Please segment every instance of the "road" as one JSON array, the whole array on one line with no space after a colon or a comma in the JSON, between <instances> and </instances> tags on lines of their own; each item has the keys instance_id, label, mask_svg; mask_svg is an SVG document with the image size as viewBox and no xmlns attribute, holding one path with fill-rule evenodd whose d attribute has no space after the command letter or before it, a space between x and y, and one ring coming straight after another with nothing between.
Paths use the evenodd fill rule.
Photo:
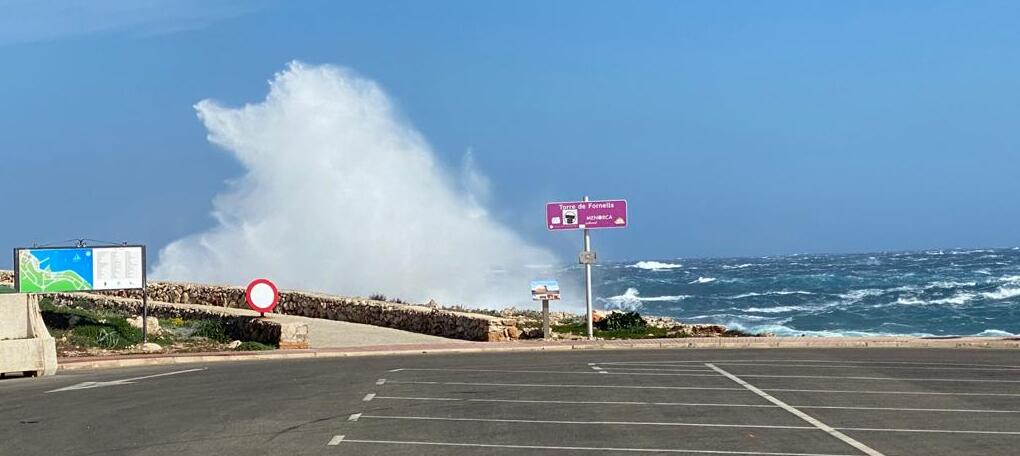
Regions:
<instances>
[{"instance_id":1,"label":"road","mask_svg":"<svg viewBox=\"0 0 1020 456\"><path fill-rule=\"evenodd\" d=\"M0 455L280 455L531 455L641 454L792 455L1014 455L1020 442L1020 355L1011 350L861 349L729 349L725 350L680 350L590 351L373 357L225 363L77 372L48 378L0 380Z\"/></svg>"}]
</instances>

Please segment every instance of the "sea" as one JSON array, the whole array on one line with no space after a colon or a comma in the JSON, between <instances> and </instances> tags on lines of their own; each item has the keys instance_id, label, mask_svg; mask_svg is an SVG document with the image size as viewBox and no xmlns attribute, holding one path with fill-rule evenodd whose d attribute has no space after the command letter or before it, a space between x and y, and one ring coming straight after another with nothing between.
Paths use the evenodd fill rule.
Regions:
<instances>
[{"instance_id":1,"label":"sea","mask_svg":"<svg viewBox=\"0 0 1020 456\"><path fill-rule=\"evenodd\" d=\"M966 249L858 254L807 254L753 258L705 259L662 259L599 264L593 274L596 308L634 310L644 315L671 316L688 323L716 323L751 332L769 332L779 336L993 336L1004 337L1020 335L1020 247L1007 249Z\"/></svg>"}]
</instances>

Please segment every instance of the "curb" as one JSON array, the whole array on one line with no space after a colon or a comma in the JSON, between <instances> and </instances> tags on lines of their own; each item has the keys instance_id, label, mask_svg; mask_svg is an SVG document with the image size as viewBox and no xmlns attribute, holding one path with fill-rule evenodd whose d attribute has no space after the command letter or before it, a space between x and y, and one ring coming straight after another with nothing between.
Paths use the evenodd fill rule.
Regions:
<instances>
[{"instance_id":1,"label":"curb","mask_svg":"<svg viewBox=\"0 0 1020 456\"><path fill-rule=\"evenodd\" d=\"M326 358L366 356L427 355L588 350L674 349L755 349L854 348L919 348L942 349L1020 349L1020 338L967 338L935 339L890 337L862 338L751 337L747 338L704 338L547 342L543 341L493 342L462 342L435 344L410 344L298 350L280 350L272 352L220 352L187 354L125 355L96 358L58 358L59 371L199 363Z\"/></svg>"}]
</instances>

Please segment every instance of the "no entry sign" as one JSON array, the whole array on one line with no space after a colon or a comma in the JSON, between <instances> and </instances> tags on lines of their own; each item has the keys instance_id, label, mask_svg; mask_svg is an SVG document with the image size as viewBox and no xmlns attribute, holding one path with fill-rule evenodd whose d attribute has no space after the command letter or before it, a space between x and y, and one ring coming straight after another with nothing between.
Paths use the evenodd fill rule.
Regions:
<instances>
[{"instance_id":1,"label":"no entry sign","mask_svg":"<svg viewBox=\"0 0 1020 456\"><path fill-rule=\"evenodd\" d=\"M267 279L263 278L253 280L247 287L245 295L248 306L253 310L262 313L272 312L275 308L279 301L279 292L274 283Z\"/></svg>"},{"instance_id":2,"label":"no entry sign","mask_svg":"<svg viewBox=\"0 0 1020 456\"><path fill-rule=\"evenodd\" d=\"M605 200L597 201L560 202L547 203L547 229L554 230L600 229L607 228L623 228L627 226L627 200Z\"/></svg>"}]
</instances>

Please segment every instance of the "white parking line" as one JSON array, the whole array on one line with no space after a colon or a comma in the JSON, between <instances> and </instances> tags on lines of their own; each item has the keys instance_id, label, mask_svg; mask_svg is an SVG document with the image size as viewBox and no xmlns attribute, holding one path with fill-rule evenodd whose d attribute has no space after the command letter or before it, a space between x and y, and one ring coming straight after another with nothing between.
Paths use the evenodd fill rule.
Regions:
<instances>
[{"instance_id":1,"label":"white parking line","mask_svg":"<svg viewBox=\"0 0 1020 456\"><path fill-rule=\"evenodd\" d=\"M662 364L673 365L696 364L702 365L706 363L711 363L719 365L727 365L738 362L745 363L820 363L864 365L869 364L915 366L948 366L971 367L983 367L1013 369L1020 370L1020 366L988 364L952 363L897 361L864 361L842 360L796 359L737 359L727 360L671 360L649 361L615 362L601 362L595 363L603 366L614 365L635 365Z\"/></svg>"},{"instance_id":2,"label":"white parking line","mask_svg":"<svg viewBox=\"0 0 1020 456\"><path fill-rule=\"evenodd\" d=\"M742 374L741 377L748 378L779 378L802 379L830 379L853 380L884 381L900 381L923 382L949 382L992 383L1020 383L1020 380L975 379L926 378L910 377L876 377L854 376L835 376L813 375L785 375L763 374Z\"/></svg>"},{"instance_id":3,"label":"white parking line","mask_svg":"<svg viewBox=\"0 0 1020 456\"><path fill-rule=\"evenodd\" d=\"M446 368L404 368L399 371L425 371L448 372L475 372L498 373L526 373L568 375L572 374L581 375L589 375L602 373L606 374L640 376L673 376L696 377L720 377L719 375L706 371L697 371L705 373L698 374L684 373L635 373L613 372L564 371L519 370L489 369Z\"/></svg>"},{"instance_id":4,"label":"white parking line","mask_svg":"<svg viewBox=\"0 0 1020 456\"><path fill-rule=\"evenodd\" d=\"M696 372L707 373L712 371L705 369L681 369L669 368L637 367L606 366L602 368L600 365L600 369L616 371L650 371L673 372Z\"/></svg>"},{"instance_id":5,"label":"white parking line","mask_svg":"<svg viewBox=\"0 0 1020 456\"><path fill-rule=\"evenodd\" d=\"M376 393L368 393L370 394L366 394L363 399L364 402L368 402L372 400L376 397Z\"/></svg>"},{"instance_id":6,"label":"white parking line","mask_svg":"<svg viewBox=\"0 0 1020 456\"><path fill-rule=\"evenodd\" d=\"M383 379L378 379L375 384L378 385L383 385L386 383L386 379L382 378Z\"/></svg>"},{"instance_id":7,"label":"white parking line","mask_svg":"<svg viewBox=\"0 0 1020 456\"><path fill-rule=\"evenodd\" d=\"M929 429L899 429L895 428L891 429L879 428L837 428L842 430L853 431L882 432L916 433L938 433L961 434L997 435L1020 435L1020 432L1012 431L991 431L969 430L951 430Z\"/></svg>"},{"instance_id":8,"label":"white parking line","mask_svg":"<svg viewBox=\"0 0 1020 456\"><path fill-rule=\"evenodd\" d=\"M527 424L555 424L578 425L600 425L686 427L740 428L771 429L802 430L815 430L815 427L809 426L768 425L746 424L695 423L681 422L642 422L620 421L588 421L554 420L503 419L499 418L473 418L451 417L409 416L359 415L360 420L372 419L383 420L443 421L468 422L522 423Z\"/></svg>"},{"instance_id":9,"label":"white parking line","mask_svg":"<svg viewBox=\"0 0 1020 456\"><path fill-rule=\"evenodd\" d=\"M749 390L807 422L813 426L827 433L870 456L883 456L883 454L812 417L759 389L736 376L708 362L706 366L716 371Z\"/></svg>"},{"instance_id":10,"label":"white parking line","mask_svg":"<svg viewBox=\"0 0 1020 456\"><path fill-rule=\"evenodd\" d=\"M996 368L986 367L959 367L941 366L937 367L929 366L889 366L885 365L877 366L855 365L839 365L807 364L784 364L762 363L737 363L717 362L716 365L723 366L750 366L773 367L793 367L816 368L860 368L890 370L938 370L942 371L947 370L972 371L1010 371L1020 373L1020 369L1009 367ZM630 370L633 368L620 368Z\"/></svg>"},{"instance_id":11,"label":"white parking line","mask_svg":"<svg viewBox=\"0 0 1020 456\"><path fill-rule=\"evenodd\" d=\"M638 401L597 401L502 399L459 398L443 397L377 396L371 393L372 399L381 400L456 402L500 403L540 403L586 405L624 405L657 406L708 407L763 408L778 408L778 405L760 404L706 403L692 402L660 402ZM884 407L844 406L805 405L792 405L793 407L803 409L823 409L846 410L875 411L941 412L954 413L1020 413L1020 410L955 409L933 408L906 408Z\"/></svg>"},{"instance_id":12,"label":"white parking line","mask_svg":"<svg viewBox=\"0 0 1020 456\"><path fill-rule=\"evenodd\" d=\"M336 435L326 444L329 446L334 446L338 445L344 440L345 436L343 435Z\"/></svg>"},{"instance_id":13,"label":"white parking line","mask_svg":"<svg viewBox=\"0 0 1020 456\"><path fill-rule=\"evenodd\" d=\"M443 385L456 386L485 386L518 387L565 388L593 388L616 389L644 389L667 390L699 390L722 391L747 391L743 388L723 387L695 387L671 386L606 385L563 384L507 383L471 382L408 381L398 381L388 380L387 384ZM841 394L869 394L912 395L959 396L1019 397L1020 393L982 393L960 392L898 391L842 390L810 389L766 388L761 391L778 392L795 392Z\"/></svg>"},{"instance_id":14,"label":"white parking line","mask_svg":"<svg viewBox=\"0 0 1020 456\"><path fill-rule=\"evenodd\" d=\"M706 403L668 402L617 401L583 401L561 400L536 400L514 399L489 399L467 398L429 397L380 396L374 396L378 400L436 401L441 402L469 402L492 403L526 403L592 405L630 405L653 406L730 407L763 408L776 408L776 405L756 404L740 404Z\"/></svg>"},{"instance_id":15,"label":"white parking line","mask_svg":"<svg viewBox=\"0 0 1020 456\"><path fill-rule=\"evenodd\" d=\"M574 384L546 384L524 383L500 383L478 382L450 382L428 381L399 381L389 380L387 384L441 385L466 386L489 386L512 387L530 387L553 388L597 388L620 389L647 389L670 390L707 390L730 391L745 391L741 388L725 387L694 387L672 386L647 386L625 385L596 385Z\"/></svg>"},{"instance_id":16,"label":"white parking line","mask_svg":"<svg viewBox=\"0 0 1020 456\"><path fill-rule=\"evenodd\" d=\"M440 442L381 440L347 439L342 436L337 436L345 443L397 445L441 446L452 447L513 449L528 450L596 451L650 453L675 453L731 455L766 456L855 456L857 455L812 453L768 452L711 450L683 449L624 448L620 447L596 447L562 446L522 445Z\"/></svg>"},{"instance_id":17,"label":"white parking line","mask_svg":"<svg viewBox=\"0 0 1020 456\"><path fill-rule=\"evenodd\" d=\"M809 389L773 388L763 388L762 391L777 392L796 392L819 393L844 394L870 394L916 395L951 396L973 396L1004 397L1020 397L1019 393L989 393L967 392L931 392L909 391L882 391L860 390L831 390Z\"/></svg>"}]
</instances>

